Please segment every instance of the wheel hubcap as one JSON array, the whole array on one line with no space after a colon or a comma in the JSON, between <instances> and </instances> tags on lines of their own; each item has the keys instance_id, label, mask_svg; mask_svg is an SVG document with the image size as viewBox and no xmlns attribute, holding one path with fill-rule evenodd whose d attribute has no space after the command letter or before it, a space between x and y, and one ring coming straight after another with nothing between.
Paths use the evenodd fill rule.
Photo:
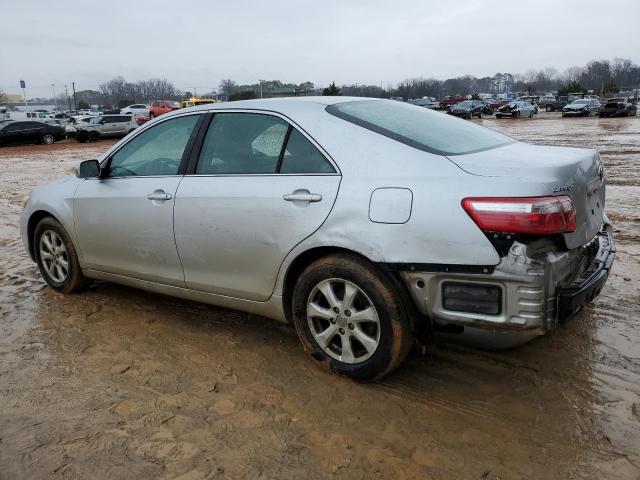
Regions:
<instances>
[{"instance_id":1,"label":"wheel hubcap","mask_svg":"<svg viewBox=\"0 0 640 480\"><path fill-rule=\"evenodd\" d=\"M50 135L45 135L44 139L44 143L46 144L50 144L53 143L54 138Z\"/></svg>"},{"instance_id":2,"label":"wheel hubcap","mask_svg":"<svg viewBox=\"0 0 640 480\"><path fill-rule=\"evenodd\" d=\"M370 299L363 290L353 283L343 279L333 278L321 282L312 290L307 303L307 321L314 339L324 352L333 358L345 363L354 364L365 361L373 355L378 347L380 340L380 323L377 311Z\"/></svg>"},{"instance_id":3,"label":"wheel hubcap","mask_svg":"<svg viewBox=\"0 0 640 480\"><path fill-rule=\"evenodd\" d=\"M67 250L60 236L55 232L51 230L46 230L40 237L39 247L40 259L45 270L51 279L58 283L64 282L68 275L69 271L69 262Z\"/></svg>"}]
</instances>

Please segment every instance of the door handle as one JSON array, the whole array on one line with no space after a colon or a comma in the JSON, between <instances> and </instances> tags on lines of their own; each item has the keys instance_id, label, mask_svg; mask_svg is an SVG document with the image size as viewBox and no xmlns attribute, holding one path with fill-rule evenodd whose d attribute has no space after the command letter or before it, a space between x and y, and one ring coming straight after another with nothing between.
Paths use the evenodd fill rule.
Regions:
<instances>
[{"instance_id":1,"label":"door handle","mask_svg":"<svg viewBox=\"0 0 640 480\"><path fill-rule=\"evenodd\" d=\"M305 193L297 193L287 194L282 197L286 201L314 202L318 202L322 200L322 195L307 192Z\"/></svg>"},{"instance_id":2,"label":"door handle","mask_svg":"<svg viewBox=\"0 0 640 480\"><path fill-rule=\"evenodd\" d=\"M160 201L164 201L168 200L172 198L172 194L166 193L162 190L157 190L152 193L147 195L147 198L150 200Z\"/></svg>"}]
</instances>

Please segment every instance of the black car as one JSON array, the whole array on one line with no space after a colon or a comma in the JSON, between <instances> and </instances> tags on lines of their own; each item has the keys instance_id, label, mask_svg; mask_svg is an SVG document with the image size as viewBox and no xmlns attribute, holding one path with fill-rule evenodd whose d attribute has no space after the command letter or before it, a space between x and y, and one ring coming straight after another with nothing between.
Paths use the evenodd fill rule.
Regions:
<instances>
[{"instance_id":1,"label":"black car","mask_svg":"<svg viewBox=\"0 0 640 480\"><path fill-rule=\"evenodd\" d=\"M633 104L627 100L623 98L614 98L612 99L608 99L604 105L598 113L599 117L635 116L637 112L637 107Z\"/></svg>"},{"instance_id":2,"label":"black car","mask_svg":"<svg viewBox=\"0 0 640 480\"><path fill-rule=\"evenodd\" d=\"M563 107L567 106L568 100L568 96L561 96L559 97L541 97L538 103L538 107L543 109L547 112L552 112L561 111Z\"/></svg>"},{"instance_id":3,"label":"black car","mask_svg":"<svg viewBox=\"0 0 640 480\"><path fill-rule=\"evenodd\" d=\"M470 119L474 116L481 118L483 113L485 113L486 105L482 102L474 100L466 100L452 106L447 113L455 116Z\"/></svg>"},{"instance_id":4,"label":"black car","mask_svg":"<svg viewBox=\"0 0 640 480\"><path fill-rule=\"evenodd\" d=\"M36 121L18 121L5 124L0 124L0 145L17 144L52 144L56 140L65 139L65 131L64 127L49 125L45 123Z\"/></svg>"}]
</instances>

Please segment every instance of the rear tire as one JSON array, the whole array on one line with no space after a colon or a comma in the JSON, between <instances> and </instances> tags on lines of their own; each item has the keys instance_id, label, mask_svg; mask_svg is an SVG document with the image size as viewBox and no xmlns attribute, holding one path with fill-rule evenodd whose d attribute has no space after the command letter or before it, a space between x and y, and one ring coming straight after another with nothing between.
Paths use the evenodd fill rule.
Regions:
<instances>
[{"instance_id":1,"label":"rear tire","mask_svg":"<svg viewBox=\"0 0 640 480\"><path fill-rule=\"evenodd\" d=\"M73 293L87 288L90 282L82 273L75 248L66 231L58 221L51 217L46 217L37 224L34 232L33 241L34 256L40 271L46 283L52 288L63 293Z\"/></svg>"},{"instance_id":2,"label":"rear tire","mask_svg":"<svg viewBox=\"0 0 640 480\"><path fill-rule=\"evenodd\" d=\"M295 286L292 301L293 322L300 340L304 348L318 364L335 373L359 381L370 381L382 377L397 368L407 355L413 343L413 337L408 313L394 284L373 266L366 261L352 255L338 254L319 259L307 267L300 276Z\"/></svg>"},{"instance_id":3,"label":"rear tire","mask_svg":"<svg viewBox=\"0 0 640 480\"><path fill-rule=\"evenodd\" d=\"M96 142L99 138L99 134L96 132L89 132L87 139L90 142Z\"/></svg>"}]
</instances>

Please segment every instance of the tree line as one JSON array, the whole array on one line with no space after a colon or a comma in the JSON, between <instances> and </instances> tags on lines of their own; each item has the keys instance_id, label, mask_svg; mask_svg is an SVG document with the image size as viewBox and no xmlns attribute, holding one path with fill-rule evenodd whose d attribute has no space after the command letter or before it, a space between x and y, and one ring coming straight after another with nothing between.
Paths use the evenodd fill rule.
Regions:
<instances>
[{"instance_id":1,"label":"tree line","mask_svg":"<svg viewBox=\"0 0 640 480\"><path fill-rule=\"evenodd\" d=\"M296 89L301 93L311 90L318 94L331 95L360 96L383 98L400 97L405 100L426 97L442 98L448 95L470 95L476 93L503 93L508 91L540 95L553 92L560 94L578 91L582 92L593 91L602 95L624 89L640 88L640 66L627 59L617 58L613 60L593 60L582 66L570 67L561 73L553 67L513 74L499 74L479 78L472 75L465 75L444 80L420 77L407 79L386 88L375 85L358 84L344 85L338 88L334 83L322 91L313 88L313 83L309 82L300 85L283 83L279 81L262 82L262 94L269 94L274 88L288 86ZM230 79L224 79L220 85L220 92L230 99L258 98L260 94L260 84L240 85Z\"/></svg>"}]
</instances>

